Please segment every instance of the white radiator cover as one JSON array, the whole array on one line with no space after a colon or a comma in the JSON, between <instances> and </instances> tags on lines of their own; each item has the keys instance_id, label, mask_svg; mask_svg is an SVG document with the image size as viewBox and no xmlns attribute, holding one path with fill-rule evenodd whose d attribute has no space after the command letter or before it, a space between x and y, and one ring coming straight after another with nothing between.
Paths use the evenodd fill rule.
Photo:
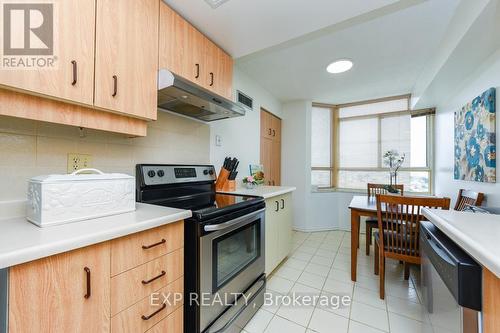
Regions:
<instances>
[{"instance_id":1,"label":"white radiator cover","mask_svg":"<svg viewBox=\"0 0 500 333\"><path fill-rule=\"evenodd\" d=\"M41 227L78 221L135 211L135 178L129 175L114 173L106 174L94 169L83 169L68 175L51 175L35 177L29 180L27 210L27 220ZM96 174L80 174L84 172L92 171Z\"/></svg>"}]
</instances>

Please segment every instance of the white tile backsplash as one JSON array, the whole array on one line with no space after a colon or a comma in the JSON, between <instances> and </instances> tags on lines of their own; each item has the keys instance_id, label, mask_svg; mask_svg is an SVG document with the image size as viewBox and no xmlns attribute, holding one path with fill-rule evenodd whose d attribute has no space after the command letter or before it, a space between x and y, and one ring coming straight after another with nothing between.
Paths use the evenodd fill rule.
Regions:
<instances>
[{"instance_id":1,"label":"white tile backsplash","mask_svg":"<svg viewBox=\"0 0 500 333\"><path fill-rule=\"evenodd\" d=\"M210 156L210 127L206 124L159 111L157 121L148 124L148 137L136 138L129 138L123 135L68 126L0 116L0 206L6 214L0 214L0 218L18 214L20 206L26 198L27 180L34 176L55 173L65 173L67 169L67 153L92 154L92 166L106 172L122 172L135 175L135 164L140 163L185 163L208 164ZM12 209L6 209L12 205Z\"/></svg>"}]
</instances>

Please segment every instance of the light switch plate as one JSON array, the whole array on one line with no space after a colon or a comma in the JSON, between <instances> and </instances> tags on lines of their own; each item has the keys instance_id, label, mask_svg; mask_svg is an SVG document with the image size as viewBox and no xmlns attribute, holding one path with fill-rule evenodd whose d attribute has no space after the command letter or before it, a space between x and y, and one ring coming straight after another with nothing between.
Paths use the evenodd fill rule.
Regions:
<instances>
[{"instance_id":1,"label":"light switch plate","mask_svg":"<svg viewBox=\"0 0 500 333\"><path fill-rule=\"evenodd\" d=\"M92 166L92 155L86 154L85 154L68 153L67 166L67 173L71 173L77 170L85 168L91 168Z\"/></svg>"},{"instance_id":2,"label":"light switch plate","mask_svg":"<svg viewBox=\"0 0 500 333\"><path fill-rule=\"evenodd\" d=\"M215 138L215 142L216 146L222 146L222 137L220 135L216 135Z\"/></svg>"}]
</instances>

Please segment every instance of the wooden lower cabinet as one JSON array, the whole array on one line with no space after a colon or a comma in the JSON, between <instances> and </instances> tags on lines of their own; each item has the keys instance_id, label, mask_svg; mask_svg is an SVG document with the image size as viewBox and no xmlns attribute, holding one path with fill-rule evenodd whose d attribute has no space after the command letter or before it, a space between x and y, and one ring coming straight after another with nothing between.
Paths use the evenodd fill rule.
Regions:
<instances>
[{"instance_id":1,"label":"wooden lower cabinet","mask_svg":"<svg viewBox=\"0 0 500 333\"><path fill-rule=\"evenodd\" d=\"M183 297L184 264L183 233L179 234L177 230L183 230L183 220L167 225L113 240L45 258L19 265L9 268L8 317L8 333L41 332L154 332L183 333ZM157 252L157 257L150 258L151 254L146 255L144 261L135 261L136 265L125 269L116 275L112 275L113 260L126 257L128 253L135 253L128 247L136 243L144 244L146 248L139 247L145 252L160 245L164 248ZM166 241L157 245L150 242L154 234Z\"/></svg>"},{"instance_id":2,"label":"wooden lower cabinet","mask_svg":"<svg viewBox=\"0 0 500 333\"><path fill-rule=\"evenodd\" d=\"M8 325L10 333L47 332L108 332L110 327L110 290L109 286L110 268L110 250L109 243L102 243L97 245L91 246L12 267L9 272L9 316ZM88 275L85 268L89 270Z\"/></svg>"},{"instance_id":3,"label":"wooden lower cabinet","mask_svg":"<svg viewBox=\"0 0 500 333\"><path fill-rule=\"evenodd\" d=\"M265 233L266 251L266 256L265 273L269 274L288 256L292 249L292 225L293 219L291 206L292 202L292 196L291 192L286 194L266 199Z\"/></svg>"},{"instance_id":4,"label":"wooden lower cabinet","mask_svg":"<svg viewBox=\"0 0 500 333\"><path fill-rule=\"evenodd\" d=\"M483 309L482 313L483 317L483 333L500 333L500 279L493 273L487 269L483 267Z\"/></svg>"}]
</instances>

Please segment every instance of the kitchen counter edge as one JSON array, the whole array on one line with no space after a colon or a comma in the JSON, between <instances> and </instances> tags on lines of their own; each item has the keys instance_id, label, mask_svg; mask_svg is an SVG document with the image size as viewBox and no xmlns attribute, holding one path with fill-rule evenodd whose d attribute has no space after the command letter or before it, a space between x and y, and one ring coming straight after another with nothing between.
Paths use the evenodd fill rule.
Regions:
<instances>
[{"instance_id":1,"label":"kitchen counter edge","mask_svg":"<svg viewBox=\"0 0 500 333\"><path fill-rule=\"evenodd\" d=\"M236 191L229 192L225 191L219 191L218 193L232 194L241 195L246 195L264 197L262 198L266 199L274 197L292 192L296 190L296 187L288 186L259 186L254 189L241 188L237 188Z\"/></svg>"},{"instance_id":2,"label":"kitchen counter edge","mask_svg":"<svg viewBox=\"0 0 500 333\"><path fill-rule=\"evenodd\" d=\"M498 237L500 234L500 215L480 214L468 212L461 212L449 210L443 210L424 208L422 212L424 216L473 258L481 265L496 275L500 279L500 247L498 247Z\"/></svg>"},{"instance_id":3,"label":"kitchen counter edge","mask_svg":"<svg viewBox=\"0 0 500 333\"><path fill-rule=\"evenodd\" d=\"M62 225L45 227L41 228L29 222L23 217L0 220L0 269L16 265L62 253L118 238L189 218L193 215L190 210L186 210L150 205L136 202L136 210L133 212L103 217L95 219L69 223Z\"/></svg>"}]
</instances>

